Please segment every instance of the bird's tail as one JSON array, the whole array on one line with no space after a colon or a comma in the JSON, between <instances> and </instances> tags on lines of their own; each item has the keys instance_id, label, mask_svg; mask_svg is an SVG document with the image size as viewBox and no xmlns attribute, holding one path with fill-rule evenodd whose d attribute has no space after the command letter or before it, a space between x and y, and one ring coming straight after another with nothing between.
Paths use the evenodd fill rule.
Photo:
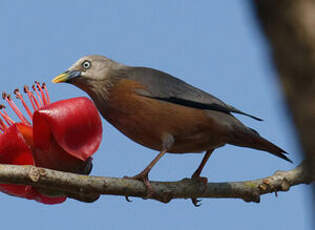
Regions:
<instances>
[{"instance_id":1,"label":"bird's tail","mask_svg":"<svg viewBox=\"0 0 315 230\"><path fill-rule=\"evenodd\" d=\"M243 130L243 132L238 132L237 138L233 138L234 140L232 144L244 147L247 147L265 151L270 153L289 162L294 163L284 154L288 154L288 153L279 147L272 143L266 139L260 136L258 132L253 129L248 128L247 131Z\"/></svg>"}]
</instances>

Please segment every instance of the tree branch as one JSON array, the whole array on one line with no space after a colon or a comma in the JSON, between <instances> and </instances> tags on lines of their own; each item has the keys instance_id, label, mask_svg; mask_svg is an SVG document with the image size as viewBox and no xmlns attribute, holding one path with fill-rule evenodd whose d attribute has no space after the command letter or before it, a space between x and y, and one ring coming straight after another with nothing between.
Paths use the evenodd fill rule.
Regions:
<instances>
[{"instance_id":1,"label":"tree branch","mask_svg":"<svg viewBox=\"0 0 315 230\"><path fill-rule=\"evenodd\" d=\"M80 201L87 202L92 202L98 199L101 194L140 197L146 197L146 188L143 183L135 180L119 178L92 176L86 176L30 166L0 165L0 182L7 184L15 184L32 185L38 188L41 192L51 195L65 195ZM175 182L151 182L155 192L153 197L148 198L166 203L176 198L240 198L248 202L260 202L260 195L281 191L288 191L290 187L300 184L308 184L314 182L315 178L308 176L305 163L301 163L298 167L288 171L277 171L274 175L264 178L254 180L239 182L210 183L205 184L189 179L185 179Z\"/></svg>"}]
</instances>

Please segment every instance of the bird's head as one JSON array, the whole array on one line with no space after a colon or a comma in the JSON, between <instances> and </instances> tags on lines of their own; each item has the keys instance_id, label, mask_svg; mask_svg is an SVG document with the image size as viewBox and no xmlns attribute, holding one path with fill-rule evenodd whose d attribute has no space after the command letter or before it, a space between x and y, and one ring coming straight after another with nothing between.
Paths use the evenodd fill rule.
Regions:
<instances>
[{"instance_id":1,"label":"bird's head","mask_svg":"<svg viewBox=\"0 0 315 230\"><path fill-rule=\"evenodd\" d=\"M69 83L75 85L85 91L89 93L90 90L95 88L100 85L105 85L101 83L110 80L110 70L120 65L112 60L100 55L92 55L88 56L85 56L81 58L71 66L68 70L54 78L52 81L54 83Z\"/></svg>"}]
</instances>

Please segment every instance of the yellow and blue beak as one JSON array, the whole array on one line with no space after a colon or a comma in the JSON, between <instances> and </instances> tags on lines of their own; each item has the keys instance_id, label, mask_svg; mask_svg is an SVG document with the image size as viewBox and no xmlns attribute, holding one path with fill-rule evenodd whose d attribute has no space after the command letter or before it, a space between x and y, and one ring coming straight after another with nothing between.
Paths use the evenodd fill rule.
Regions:
<instances>
[{"instance_id":1,"label":"yellow and blue beak","mask_svg":"<svg viewBox=\"0 0 315 230\"><path fill-rule=\"evenodd\" d=\"M75 71L67 71L59 75L52 80L53 83L60 83L64 82L68 83L75 79L76 78L80 77L81 75L81 71L73 70Z\"/></svg>"}]
</instances>

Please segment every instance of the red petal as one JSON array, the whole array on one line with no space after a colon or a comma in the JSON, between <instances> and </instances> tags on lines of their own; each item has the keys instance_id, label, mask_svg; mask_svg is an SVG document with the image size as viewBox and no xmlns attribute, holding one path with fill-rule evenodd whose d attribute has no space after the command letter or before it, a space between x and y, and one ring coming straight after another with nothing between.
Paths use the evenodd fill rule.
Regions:
<instances>
[{"instance_id":1,"label":"red petal","mask_svg":"<svg viewBox=\"0 0 315 230\"><path fill-rule=\"evenodd\" d=\"M68 198L64 197L52 197L46 196L40 193L35 189L33 187L32 191L33 189L33 194L35 198L31 198L41 203L48 204L58 204L63 202Z\"/></svg>"},{"instance_id":2,"label":"red petal","mask_svg":"<svg viewBox=\"0 0 315 230\"><path fill-rule=\"evenodd\" d=\"M10 195L11 195L37 201L38 202L45 204L58 204L64 202L66 199L66 197L52 197L46 196L38 192L36 189L29 185L25 186L26 185L15 185L1 184L0 187L0 191L1 191Z\"/></svg>"},{"instance_id":3,"label":"red petal","mask_svg":"<svg viewBox=\"0 0 315 230\"><path fill-rule=\"evenodd\" d=\"M30 147L25 140L22 134L19 130L23 130L26 133L30 135L32 127L28 126L18 123L8 128L5 133L0 135L0 163L4 164L23 165L34 165L34 161ZM0 191L7 193L7 194L25 198L37 200L39 202L47 204L55 204L63 202L67 198L63 197L55 197L51 198L41 194L35 189L28 185L22 185L0 184Z\"/></svg>"},{"instance_id":4,"label":"red petal","mask_svg":"<svg viewBox=\"0 0 315 230\"><path fill-rule=\"evenodd\" d=\"M18 127L17 129L17 125L13 125L7 129L4 134L0 134L0 163L4 164L27 165L34 165L33 157L30 148L25 141L22 134L20 133ZM25 129L31 129L31 127L25 125Z\"/></svg>"},{"instance_id":5,"label":"red petal","mask_svg":"<svg viewBox=\"0 0 315 230\"><path fill-rule=\"evenodd\" d=\"M18 130L17 126L13 125L6 130L4 134L0 135L0 163L4 164L25 165L34 165L33 157L30 148L26 143L22 135ZM18 185L14 185L0 184L0 190L7 193L11 195L21 196L24 197L31 186Z\"/></svg>"},{"instance_id":6,"label":"red petal","mask_svg":"<svg viewBox=\"0 0 315 230\"><path fill-rule=\"evenodd\" d=\"M92 101L84 97L70 99L56 102L46 106L34 113L33 118L34 127L33 129L35 153L36 165L56 169L67 171L75 171L70 168L75 166L77 162L72 159L73 157L78 160L85 161L96 151L100 144L102 136L102 126L99 114ZM60 164L64 164L64 166L60 166Z\"/></svg>"}]
</instances>

